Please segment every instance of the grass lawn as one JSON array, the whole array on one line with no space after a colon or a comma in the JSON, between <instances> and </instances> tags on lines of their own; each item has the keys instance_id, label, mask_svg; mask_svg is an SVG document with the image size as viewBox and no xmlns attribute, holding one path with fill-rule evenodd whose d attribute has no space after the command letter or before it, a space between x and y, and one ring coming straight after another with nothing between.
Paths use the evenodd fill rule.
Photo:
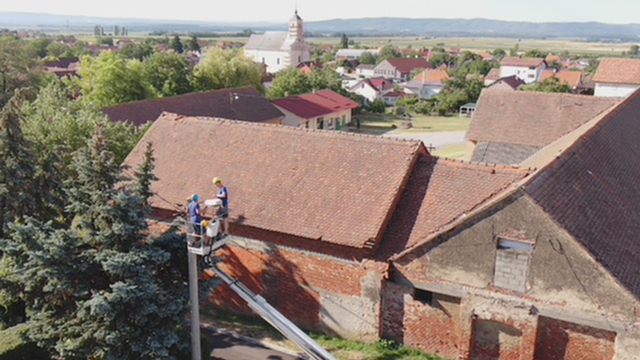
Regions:
<instances>
[{"instance_id":1,"label":"grass lawn","mask_svg":"<svg viewBox=\"0 0 640 360\"><path fill-rule=\"evenodd\" d=\"M466 150L466 143L461 143L463 144L458 144L449 146L445 146L437 148L433 151L430 151L432 155L444 158L459 159L463 158L465 154Z\"/></svg>"},{"instance_id":2,"label":"grass lawn","mask_svg":"<svg viewBox=\"0 0 640 360\"><path fill-rule=\"evenodd\" d=\"M425 353L399 345L392 341L384 340L374 343L367 343L326 336L319 334L309 333L307 334L339 360L430 360L446 360L438 356ZM201 321L209 324L220 329L256 339L298 352L303 352L297 345L285 338L271 326L260 318L230 314L225 311L218 311L209 304L201 304Z\"/></svg>"},{"instance_id":3,"label":"grass lawn","mask_svg":"<svg viewBox=\"0 0 640 360\"><path fill-rule=\"evenodd\" d=\"M361 122L361 132L372 134L382 134L392 130L400 132L437 132L460 131L466 131L469 126L471 117L443 116L432 116L417 114L412 116L411 120L395 114L358 114L353 116L354 121L359 118ZM407 129L401 129L403 122L411 121L412 127Z\"/></svg>"}]
</instances>

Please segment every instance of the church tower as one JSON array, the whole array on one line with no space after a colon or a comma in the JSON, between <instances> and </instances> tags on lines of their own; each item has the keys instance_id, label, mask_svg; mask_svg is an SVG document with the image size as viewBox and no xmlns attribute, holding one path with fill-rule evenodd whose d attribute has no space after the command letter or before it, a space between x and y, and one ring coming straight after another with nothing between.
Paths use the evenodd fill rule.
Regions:
<instances>
[{"instance_id":1,"label":"church tower","mask_svg":"<svg viewBox=\"0 0 640 360\"><path fill-rule=\"evenodd\" d=\"M288 37L295 40L297 42L304 42L303 36L304 38L303 20L300 18L296 9L294 14L291 18L289 22L289 26Z\"/></svg>"}]
</instances>

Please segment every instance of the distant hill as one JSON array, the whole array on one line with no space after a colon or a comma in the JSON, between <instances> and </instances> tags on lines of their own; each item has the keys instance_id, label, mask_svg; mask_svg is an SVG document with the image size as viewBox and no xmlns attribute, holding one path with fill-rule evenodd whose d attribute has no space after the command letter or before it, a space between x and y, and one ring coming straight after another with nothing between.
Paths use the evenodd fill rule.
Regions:
<instances>
[{"instance_id":1,"label":"distant hill","mask_svg":"<svg viewBox=\"0 0 640 360\"><path fill-rule=\"evenodd\" d=\"M603 41L640 41L640 24L609 24L593 22L565 22L547 23L517 22L481 19L421 19L399 18L362 18L360 19L336 19L323 21L305 22L305 31L318 36L329 36L345 33L350 36L469 36L536 38L565 38ZM115 26L126 26L130 32L151 32L158 31L187 33L192 32L233 32L249 29L259 32L267 30L287 30L287 24L266 22L252 23L236 23L164 20L89 17L28 13L0 12L0 28L19 29L35 29L43 31L69 31L92 32L95 25L99 25L106 29Z\"/></svg>"}]
</instances>

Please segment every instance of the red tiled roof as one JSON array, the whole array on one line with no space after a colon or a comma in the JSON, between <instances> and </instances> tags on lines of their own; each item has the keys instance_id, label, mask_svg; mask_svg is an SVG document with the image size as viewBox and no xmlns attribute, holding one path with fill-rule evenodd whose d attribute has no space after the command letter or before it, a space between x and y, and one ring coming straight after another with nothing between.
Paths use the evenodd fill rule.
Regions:
<instances>
[{"instance_id":1,"label":"red tiled roof","mask_svg":"<svg viewBox=\"0 0 640 360\"><path fill-rule=\"evenodd\" d=\"M501 76L501 72L499 68L492 68L487 75L486 74L485 80L498 80Z\"/></svg>"},{"instance_id":2,"label":"red tiled roof","mask_svg":"<svg viewBox=\"0 0 640 360\"><path fill-rule=\"evenodd\" d=\"M504 91L485 89L481 93L466 136L467 140L514 144L543 147L607 110L616 103L618 99L579 95L523 91Z\"/></svg>"},{"instance_id":3,"label":"red tiled roof","mask_svg":"<svg viewBox=\"0 0 640 360\"><path fill-rule=\"evenodd\" d=\"M542 58L538 58L516 57L506 57L500 62L501 66L507 66L530 67L538 67L546 61Z\"/></svg>"},{"instance_id":4,"label":"red tiled roof","mask_svg":"<svg viewBox=\"0 0 640 360\"><path fill-rule=\"evenodd\" d=\"M311 93L293 96L285 98L272 100L274 104L297 115L307 119L330 114L346 110L358 108L360 105L356 102L349 99L331 90L322 90L315 93Z\"/></svg>"},{"instance_id":5,"label":"red tiled roof","mask_svg":"<svg viewBox=\"0 0 640 360\"><path fill-rule=\"evenodd\" d=\"M428 155L421 155L408 182L381 244L379 256L385 258L426 241L432 235L494 197L528 175L530 170L505 166L487 166L439 158Z\"/></svg>"},{"instance_id":6,"label":"red tiled roof","mask_svg":"<svg viewBox=\"0 0 640 360\"><path fill-rule=\"evenodd\" d=\"M221 177L230 192L231 221L235 225L294 235L320 241L356 248L368 247L380 240L383 230L391 215L392 205L398 200L402 186L408 177L412 164L419 151L426 151L420 141L407 141L380 137L330 131L315 131L276 125L267 125L207 118L182 117L165 113L155 121L144 137L125 160L125 165L135 169L140 162L147 142L154 143L155 175L160 179L152 184L152 191L159 195L151 199L152 207L175 212L175 203L184 204L186 197L196 192L206 199L213 196L214 189L211 180L215 175Z\"/></svg>"},{"instance_id":7,"label":"red tiled roof","mask_svg":"<svg viewBox=\"0 0 640 360\"><path fill-rule=\"evenodd\" d=\"M378 90L382 90L383 91L388 90L394 88L394 83L392 79L388 79L379 77L375 78L371 78L365 79L363 81L367 83L371 86Z\"/></svg>"},{"instance_id":8,"label":"red tiled roof","mask_svg":"<svg viewBox=\"0 0 640 360\"><path fill-rule=\"evenodd\" d=\"M601 264L627 288L636 298L640 298L640 242L638 238L640 231L640 188L637 183L640 176L640 147L637 142L640 137L640 123L637 118L640 111L640 92L636 91L605 116L593 127L580 136L577 141L531 179L525 190L550 216L589 251L595 260Z\"/></svg>"},{"instance_id":9,"label":"red tiled roof","mask_svg":"<svg viewBox=\"0 0 640 360\"><path fill-rule=\"evenodd\" d=\"M170 112L187 116L199 116L214 117L253 122L265 122L285 117L269 100L265 98L256 90L250 87L242 88L226 89L197 93L193 93L163 98L132 102L104 108L102 109L112 121L128 121L138 126L154 120L164 112Z\"/></svg>"},{"instance_id":10,"label":"red tiled roof","mask_svg":"<svg viewBox=\"0 0 640 360\"><path fill-rule=\"evenodd\" d=\"M570 71L566 70L564 71L544 70L540 82L552 77L556 77L560 82L568 85L573 89L577 88L581 85L582 73L579 71Z\"/></svg>"},{"instance_id":11,"label":"red tiled roof","mask_svg":"<svg viewBox=\"0 0 640 360\"><path fill-rule=\"evenodd\" d=\"M607 58L601 60L593 78L593 82L602 83L631 84L640 85L640 59Z\"/></svg>"},{"instance_id":12,"label":"red tiled roof","mask_svg":"<svg viewBox=\"0 0 640 360\"><path fill-rule=\"evenodd\" d=\"M449 79L450 77L446 70L425 70L417 74L412 80L417 81L428 83L441 83L445 80Z\"/></svg>"},{"instance_id":13,"label":"red tiled roof","mask_svg":"<svg viewBox=\"0 0 640 360\"><path fill-rule=\"evenodd\" d=\"M424 58L418 57L420 58L392 58L386 60L401 73L409 73L417 69L431 69L434 67Z\"/></svg>"}]
</instances>

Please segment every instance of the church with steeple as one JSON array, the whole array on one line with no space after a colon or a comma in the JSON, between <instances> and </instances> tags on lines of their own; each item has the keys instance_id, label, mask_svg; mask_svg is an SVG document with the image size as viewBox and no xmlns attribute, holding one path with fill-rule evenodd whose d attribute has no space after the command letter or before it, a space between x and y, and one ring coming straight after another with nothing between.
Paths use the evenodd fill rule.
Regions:
<instances>
[{"instance_id":1,"label":"church with steeple","mask_svg":"<svg viewBox=\"0 0 640 360\"><path fill-rule=\"evenodd\" d=\"M304 30L303 21L296 10L289 22L288 32L267 31L262 34L252 34L244 48L245 55L257 62L265 65L267 73L274 73L287 68L297 66L300 62L310 61L311 57L311 47L304 39Z\"/></svg>"}]
</instances>

